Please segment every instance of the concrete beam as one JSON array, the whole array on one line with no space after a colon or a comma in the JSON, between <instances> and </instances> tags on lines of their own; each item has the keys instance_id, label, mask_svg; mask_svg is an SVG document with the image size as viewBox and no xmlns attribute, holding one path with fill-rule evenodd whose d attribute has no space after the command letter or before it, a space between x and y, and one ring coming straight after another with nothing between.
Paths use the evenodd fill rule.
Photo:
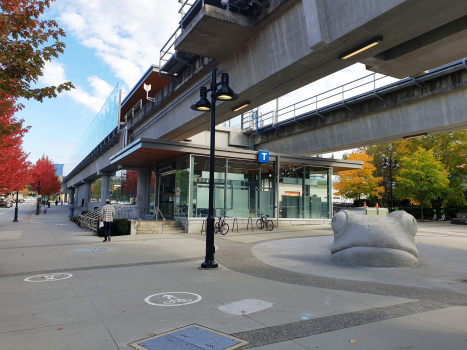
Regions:
<instances>
[{"instance_id":1,"label":"concrete beam","mask_svg":"<svg viewBox=\"0 0 467 350\"><path fill-rule=\"evenodd\" d=\"M280 134L272 135L266 142L258 143L255 149L293 154L300 150L300 154L313 155L390 142L401 140L405 137L422 133L435 134L467 129L467 86L434 95L429 94L424 98L419 98L392 107L376 109L370 113L360 115L342 120L344 111L340 110L325 118L337 120L309 130L300 130L300 126L291 126L281 133L287 133L287 137L279 137ZM337 121L340 117L342 121Z\"/></svg>"}]
</instances>

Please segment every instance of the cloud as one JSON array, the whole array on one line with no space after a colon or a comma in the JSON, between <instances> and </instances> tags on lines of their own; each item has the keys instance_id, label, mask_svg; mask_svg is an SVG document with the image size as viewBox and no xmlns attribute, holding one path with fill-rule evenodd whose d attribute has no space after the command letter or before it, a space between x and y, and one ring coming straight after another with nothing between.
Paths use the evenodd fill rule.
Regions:
<instances>
[{"instance_id":1,"label":"cloud","mask_svg":"<svg viewBox=\"0 0 467 350\"><path fill-rule=\"evenodd\" d=\"M53 8L60 26L73 36L83 45L95 50L96 54L129 89L137 82L150 65L159 63L159 51L177 27L180 17L178 13L180 5L177 1L157 0L141 0L137 1L117 0L65 0L53 4Z\"/></svg>"},{"instance_id":2,"label":"cloud","mask_svg":"<svg viewBox=\"0 0 467 350\"><path fill-rule=\"evenodd\" d=\"M67 81L65 72L64 65L56 61L48 61L45 65L43 71L43 75L39 78L38 83L45 86L57 86Z\"/></svg>"},{"instance_id":3,"label":"cloud","mask_svg":"<svg viewBox=\"0 0 467 350\"><path fill-rule=\"evenodd\" d=\"M67 96L97 113L99 111L114 88L115 87L94 75L87 78L87 80L93 91L92 95L85 91L82 87L75 84L75 89L63 93L62 95ZM65 71L65 65L54 60L46 62L43 72L43 75L39 78L38 85L43 86L56 86L65 82L68 81Z\"/></svg>"}]
</instances>

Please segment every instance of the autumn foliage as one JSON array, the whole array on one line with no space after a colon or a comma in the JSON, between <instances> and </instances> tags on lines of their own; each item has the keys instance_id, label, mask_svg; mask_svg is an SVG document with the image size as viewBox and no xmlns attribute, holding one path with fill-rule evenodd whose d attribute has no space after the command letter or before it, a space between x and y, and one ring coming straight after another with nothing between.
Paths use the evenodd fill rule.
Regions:
<instances>
[{"instance_id":1,"label":"autumn foliage","mask_svg":"<svg viewBox=\"0 0 467 350\"><path fill-rule=\"evenodd\" d=\"M14 115L20 107L15 106L15 101L10 95L2 95L0 92L0 108L3 112L0 116L0 193L6 193L16 191L23 190L29 181L28 174L28 168L30 164L27 160L27 156L22 147L22 137L28 132L29 127L23 128L23 120L17 120Z\"/></svg>"},{"instance_id":2,"label":"autumn foliage","mask_svg":"<svg viewBox=\"0 0 467 350\"><path fill-rule=\"evenodd\" d=\"M359 199L362 197L372 197L381 198L381 195L384 191L384 187L379 185L382 181L382 177L374 177L373 174L376 170L375 166L371 163L373 161L373 157L369 156L365 151L361 150L357 152L351 153L346 160L355 160L364 162L362 169L343 171L338 173L341 178L340 182L335 184L335 189L337 190L337 194L349 199Z\"/></svg>"},{"instance_id":3,"label":"autumn foliage","mask_svg":"<svg viewBox=\"0 0 467 350\"><path fill-rule=\"evenodd\" d=\"M43 156L31 167L30 172L30 182L31 186L35 189L40 181L41 186L40 195L51 195L57 193L61 191L61 186L59 178L56 174L56 169L53 163L47 156Z\"/></svg>"}]
</instances>

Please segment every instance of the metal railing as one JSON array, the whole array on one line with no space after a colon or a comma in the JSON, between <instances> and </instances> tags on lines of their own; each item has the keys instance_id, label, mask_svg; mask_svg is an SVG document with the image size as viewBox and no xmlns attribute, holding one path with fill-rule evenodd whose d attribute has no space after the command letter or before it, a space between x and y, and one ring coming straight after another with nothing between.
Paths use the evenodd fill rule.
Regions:
<instances>
[{"instance_id":1,"label":"metal railing","mask_svg":"<svg viewBox=\"0 0 467 350\"><path fill-rule=\"evenodd\" d=\"M161 211L159 207L155 207L155 211L154 218L156 222L159 220L159 213L162 218L162 229L161 233L163 234L164 225L166 220Z\"/></svg>"},{"instance_id":2,"label":"metal railing","mask_svg":"<svg viewBox=\"0 0 467 350\"><path fill-rule=\"evenodd\" d=\"M343 107L348 108L345 104L345 100L358 95L364 92L372 92L376 97L380 97L376 94L377 85L381 85L382 80L387 79L394 79L394 78L376 73L373 73L332 89L318 94L282 108L273 110L266 113L255 111L244 117L243 127L254 125L254 129L260 129L267 126L274 126L279 122L287 120L296 120L296 117L305 113L322 117L319 111L322 108L334 104L341 103Z\"/></svg>"},{"instance_id":3,"label":"metal railing","mask_svg":"<svg viewBox=\"0 0 467 350\"><path fill-rule=\"evenodd\" d=\"M182 210L178 207L177 210L177 217L179 222L181 223L181 220L183 220L185 221L184 230L185 232L183 233L188 233L188 213Z\"/></svg>"},{"instance_id":4,"label":"metal railing","mask_svg":"<svg viewBox=\"0 0 467 350\"><path fill-rule=\"evenodd\" d=\"M160 54L159 65L160 69L165 65L175 53L174 45L177 38L179 37L183 30L183 27L180 20L179 25L175 31L161 49ZM182 4L178 12L181 14L181 20L183 20L183 17L189 12L189 8L186 12L185 7L191 8L196 2L191 3L187 0L179 0L178 2ZM201 5L204 7L204 0ZM162 74L167 72L161 71Z\"/></svg>"},{"instance_id":5,"label":"metal railing","mask_svg":"<svg viewBox=\"0 0 467 350\"><path fill-rule=\"evenodd\" d=\"M127 112L124 118L126 123L127 120L130 116L130 114L132 118L137 110L140 110L142 107L142 100L140 99L130 110L128 113Z\"/></svg>"}]
</instances>

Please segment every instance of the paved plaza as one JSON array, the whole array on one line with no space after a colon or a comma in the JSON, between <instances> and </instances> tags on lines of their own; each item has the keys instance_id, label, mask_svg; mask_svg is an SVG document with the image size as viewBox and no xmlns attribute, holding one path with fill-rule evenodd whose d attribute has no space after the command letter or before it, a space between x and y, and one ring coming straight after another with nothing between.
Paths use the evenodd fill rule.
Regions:
<instances>
[{"instance_id":1,"label":"paved plaza","mask_svg":"<svg viewBox=\"0 0 467 350\"><path fill-rule=\"evenodd\" d=\"M111 242L103 243L102 239L82 230L68 219L66 206L53 206L45 213L36 217L32 201L20 205L18 223L12 223L13 210L0 210L0 346L1 350L110 349L160 349L161 339L185 344L170 349L227 349L218 346L188 345L176 337L188 326L199 331L212 330L218 336L225 335L232 344L246 342L242 349L278 350L321 349L424 349L467 350L467 226L451 225L447 222L420 222L416 241L420 254L420 264L412 268L391 269L350 267L333 263L327 253L332 237L331 225L280 227L269 233L257 230L230 232L225 236L216 236L218 269L209 271L198 269L204 258L205 236L198 234L139 235L114 237ZM157 336L177 330L164 338Z\"/></svg>"}]
</instances>

